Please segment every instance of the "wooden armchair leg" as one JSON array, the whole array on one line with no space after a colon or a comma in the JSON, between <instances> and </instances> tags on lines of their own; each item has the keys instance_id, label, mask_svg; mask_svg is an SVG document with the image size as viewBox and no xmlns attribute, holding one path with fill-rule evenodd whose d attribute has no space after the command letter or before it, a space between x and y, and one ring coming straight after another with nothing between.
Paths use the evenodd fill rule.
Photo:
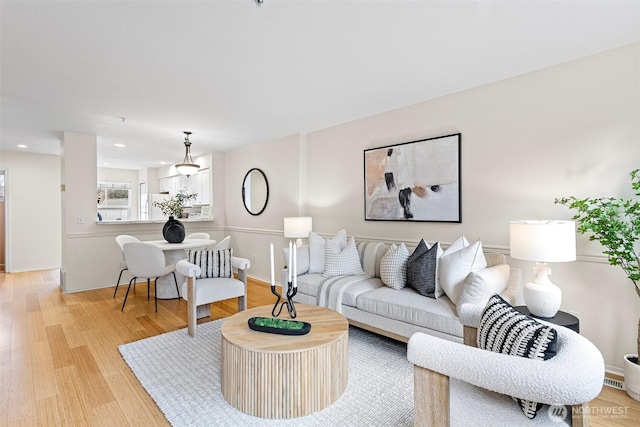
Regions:
<instances>
[{"instance_id":1,"label":"wooden armchair leg","mask_svg":"<svg viewBox=\"0 0 640 427\"><path fill-rule=\"evenodd\" d=\"M589 423L589 414L590 409L588 401L587 403L572 405L571 409L572 427L588 427Z\"/></svg>"},{"instance_id":2,"label":"wooden armchair leg","mask_svg":"<svg viewBox=\"0 0 640 427\"><path fill-rule=\"evenodd\" d=\"M197 308L195 304L196 299L195 294L195 279L192 277L187 277L187 315L188 333L191 337L195 337L196 333L197 323Z\"/></svg>"},{"instance_id":3,"label":"wooden armchair leg","mask_svg":"<svg viewBox=\"0 0 640 427\"><path fill-rule=\"evenodd\" d=\"M448 376L414 365L414 427L448 427L450 422L449 380Z\"/></svg>"}]
</instances>

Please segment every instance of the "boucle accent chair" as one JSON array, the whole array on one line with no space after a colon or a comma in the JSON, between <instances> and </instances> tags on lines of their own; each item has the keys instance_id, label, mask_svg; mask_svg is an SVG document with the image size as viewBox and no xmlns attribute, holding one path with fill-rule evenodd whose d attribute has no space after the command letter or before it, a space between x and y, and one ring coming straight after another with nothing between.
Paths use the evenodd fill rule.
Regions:
<instances>
[{"instance_id":1,"label":"boucle accent chair","mask_svg":"<svg viewBox=\"0 0 640 427\"><path fill-rule=\"evenodd\" d=\"M188 310L187 315L188 334L194 338L196 334L197 322L197 307L202 305L233 298L238 298L238 311L246 310L247 306L246 296L247 292L247 271L250 267L250 262L247 258L231 257L231 268L237 269L237 278L231 277L201 277L202 273L201 266L191 263L187 259L181 260L176 264L176 271L186 276L186 280L182 288L182 294L187 303Z\"/></svg>"},{"instance_id":2,"label":"boucle accent chair","mask_svg":"<svg viewBox=\"0 0 640 427\"><path fill-rule=\"evenodd\" d=\"M480 425L559 425L557 420L550 417L547 409L542 410L533 420L526 418L518 405L510 396L526 399L549 405L573 405L572 411L566 413L567 418L572 418L573 427L588 425L589 410L588 402L597 396L602 388L604 376L604 363L601 353L588 339L564 327L553 325L557 332L557 354L550 359L543 361L493 352L465 344L475 344L478 324L484 307L465 303L461 308L460 319L465 325L464 345L421 333L416 333L409 339L407 357L414 366L414 426L453 426L461 418L455 415L455 411L474 411ZM450 400L450 379L452 387Z\"/></svg>"}]
</instances>

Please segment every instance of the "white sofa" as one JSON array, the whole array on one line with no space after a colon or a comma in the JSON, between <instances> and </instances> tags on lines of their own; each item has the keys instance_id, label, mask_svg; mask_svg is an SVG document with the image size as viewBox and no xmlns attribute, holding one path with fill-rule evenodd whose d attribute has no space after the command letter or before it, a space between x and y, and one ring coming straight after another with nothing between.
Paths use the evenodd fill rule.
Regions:
<instances>
[{"instance_id":1,"label":"white sofa","mask_svg":"<svg viewBox=\"0 0 640 427\"><path fill-rule=\"evenodd\" d=\"M356 246L365 275L357 276L343 276L325 277L319 273L305 273L297 275L297 293L293 301L300 303L326 306L340 312L349 320L350 324L405 342L416 332L422 332L430 335L457 342L463 342L463 325L459 320L456 306L446 294L434 299L420 295L416 290L407 287L397 290L386 286L381 279L380 267L382 258L390 247L389 243L374 241L359 241ZM513 305L523 305L521 270L510 268L507 288L499 294ZM484 252L488 267L506 263L506 257L502 254ZM308 254L309 246L298 247L298 272ZM288 270L284 269L282 278L286 288ZM410 254L416 248L414 244L406 246ZM288 255L284 249L285 259Z\"/></svg>"}]
</instances>

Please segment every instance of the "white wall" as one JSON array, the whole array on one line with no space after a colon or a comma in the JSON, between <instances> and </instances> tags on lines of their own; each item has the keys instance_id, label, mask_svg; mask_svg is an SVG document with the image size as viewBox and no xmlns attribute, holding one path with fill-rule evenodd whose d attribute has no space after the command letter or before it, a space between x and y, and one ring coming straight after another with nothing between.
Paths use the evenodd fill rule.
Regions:
<instances>
[{"instance_id":1,"label":"white wall","mask_svg":"<svg viewBox=\"0 0 640 427\"><path fill-rule=\"evenodd\" d=\"M61 205L60 194L60 164L58 155L33 154L13 151L0 151L0 168L7 168L7 204L8 214L6 219L9 229L6 253L10 257L6 266L7 272L16 272L54 268L58 268L61 262L60 253L60 224L61 218L60 209Z\"/></svg>"},{"instance_id":2,"label":"white wall","mask_svg":"<svg viewBox=\"0 0 640 427\"><path fill-rule=\"evenodd\" d=\"M356 237L418 242L420 238L447 244L463 233L470 239L482 238L485 248L508 253L508 222L520 219L568 219L572 214L564 207L553 204L558 196L618 196L631 194L628 172L640 166L640 44L635 44L474 89L310 133L299 138L243 148L226 154L228 190L239 189L225 198L230 225L237 234L254 234L237 248L246 254L258 254L257 265L250 273L262 279L268 279L268 241L281 241L282 217L295 214L296 196L302 188L301 210L313 217L314 231L332 234L342 227ZM370 148L448 134L462 132L462 224L364 221L363 150ZM608 266L597 245L578 236L578 262L553 265L553 280L562 287L564 295L562 309L578 313L581 320L581 331L599 347L610 370L622 369L623 354L635 352L636 327L640 313L640 301L619 268ZM243 217L239 190L243 174L252 166L264 168L276 198L261 217ZM511 265L523 268L526 281L532 278L532 263L510 260ZM299 169L292 165L301 152L304 160Z\"/></svg>"},{"instance_id":3,"label":"white wall","mask_svg":"<svg viewBox=\"0 0 640 427\"><path fill-rule=\"evenodd\" d=\"M292 135L272 141L248 146L240 150L225 153L225 201L224 206L227 230L232 237L232 246L236 255L248 258L252 262L250 274L256 277L269 280L269 244L273 242L279 253L286 241L283 236L283 218L287 216L296 216L300 213L299 200L299 156L301 135ZM269 187L269 198L263 214L255 216L248 213L242 202L242 183L247 172L253 168L259 168L266 174ZM276 264L278 270L284 266L283 256L277 255Z\"/></svg>"}]
</instances>

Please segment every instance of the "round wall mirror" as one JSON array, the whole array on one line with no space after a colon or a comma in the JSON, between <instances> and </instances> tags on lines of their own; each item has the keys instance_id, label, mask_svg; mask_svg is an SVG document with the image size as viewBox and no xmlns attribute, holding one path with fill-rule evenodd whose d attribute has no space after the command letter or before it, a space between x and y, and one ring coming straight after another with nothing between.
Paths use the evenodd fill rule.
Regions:
<instances>
[{"instance_id":1,"label":"round wall mirror","mask_svg":"<svg viewBox=\"0 0 640 427\"><path fill-rule=\"evenodd\" d=\"M267 178L263 171L257 168L251 168L244 177L242 188L242 197L245 208L252 215L259 215L265 210L269 196L269 188Z\"/></svg>"}]
</instances>

